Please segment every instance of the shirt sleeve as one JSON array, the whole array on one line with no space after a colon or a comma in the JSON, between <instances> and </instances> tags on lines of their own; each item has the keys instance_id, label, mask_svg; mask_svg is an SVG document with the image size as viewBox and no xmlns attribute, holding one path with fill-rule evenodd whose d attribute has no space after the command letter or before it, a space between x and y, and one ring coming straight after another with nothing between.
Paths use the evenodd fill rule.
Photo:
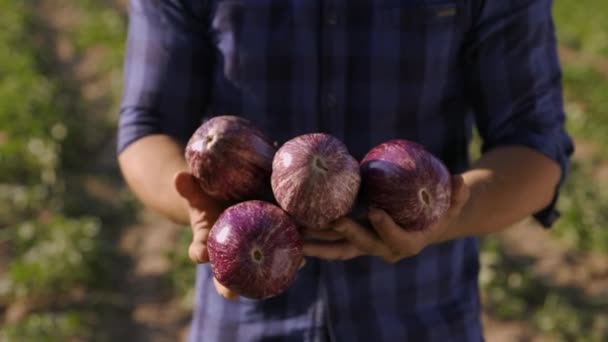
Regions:
<instances>
[{"instance_id":1,"label":"shirt sleeve","mask_svg":"<svg viewBox=\"0 0 608 342\"><path fill-rule=\"evenodd\" d=\"M559 215L555 207L559 190L566 176L570 157L573 152L573 144L564 127L565 118L562 95L561 74L554 28L551 13L551 0L513 0L509 1L472 1L480 4L473 15L473 21L465 57L468 68L468 88L478 130L482 138L482 153L499 146L518 145L530 147L557 162L561 168L561 178L550 205L533 215L543 226L550 227Z\"/></svg>"},{"instance_id":2,"label":"shirt sleeve","mask_svg":"<svg viewBox=\"0 0 608 342\"><path fill-rule=\"evenodd\" d=\"M208 28L206 1L164 0L129 0L129 22L124 70L124 87L119 116L117 149L119 153L136 140L149 134L166 134L173 137L180 143L185 143L197 127L206 106L212 58Z\"/></svg>"}]
</instances>

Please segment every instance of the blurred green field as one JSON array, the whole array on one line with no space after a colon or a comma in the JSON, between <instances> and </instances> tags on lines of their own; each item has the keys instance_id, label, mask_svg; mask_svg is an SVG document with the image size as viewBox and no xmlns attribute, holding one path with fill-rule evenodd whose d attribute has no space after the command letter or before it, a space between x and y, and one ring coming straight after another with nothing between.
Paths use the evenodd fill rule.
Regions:
<instances>
[{"instance_id":1,"label":"blurred green field","mask_svg":"<svg viewBox=\"0 0 608 342\"><path fill-rule=\"evenodd\" d=\"M141 298L139 287L132 289L130 284L156 284L142 289L154 299L145 298L178 317L163 329L168 335L185 326L192 303L193 268L187 257L188 229L173 228L169 246L162 249L165 266L155 279L138 276L139 258L149 258L137 250L146 248L146 237L136 236L159 219L147 216L122 183L113 157L126 23L124 1L65 0L29 1L0 0L0 185L0 341L99 341L134 338L134 331L152 329L133 297ZM524 340L571 341L608 341L608 291L608 253L608 91L608 2L604 0L569 1L556 0L554 10L563 65L564 90L569 129L576 141L577 151L559 203L562 216L552 231L544 232L538 227L527 226L483 240L481 283L489 336L498 336L495 331L511 329Z\"/></svg>"}]
</instances>

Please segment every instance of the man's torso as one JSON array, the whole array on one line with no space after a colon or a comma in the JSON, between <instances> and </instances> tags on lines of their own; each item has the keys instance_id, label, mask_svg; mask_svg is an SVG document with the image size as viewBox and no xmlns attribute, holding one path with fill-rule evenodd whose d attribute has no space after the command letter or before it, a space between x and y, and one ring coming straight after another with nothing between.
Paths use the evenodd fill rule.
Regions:
<instances>
[{"instance_id":1,"label":"man's torso","mask_svg":"<svg viewBox=\"0 0 608 342\"><path fill-rule=\"evenodd\" d=\"M372 146L393 138L411 139L421 143L445 162L452 172L462 171L467 166L470 129L462 55L468 14L461 1L307 1L261 1L212 2L208 24L212 27L215 65L211 70L207 115L234 114L249 118L280 143L300 134L321 131L330 133L344 141L353 155L359 160ZM288 340L318 341L328 335L336 341L468 341L481 339L477 290L478 242L471 238L430 246L419 255L392 265L376 258L364 257L345 262L326 262L310 259L292 287L284 294L266 301L242 300L228 303L216 294L211 283L208 265L198 266L197 300L192 339L203 341L251 340L283 336Z\"/></svg>"}]
</instances>

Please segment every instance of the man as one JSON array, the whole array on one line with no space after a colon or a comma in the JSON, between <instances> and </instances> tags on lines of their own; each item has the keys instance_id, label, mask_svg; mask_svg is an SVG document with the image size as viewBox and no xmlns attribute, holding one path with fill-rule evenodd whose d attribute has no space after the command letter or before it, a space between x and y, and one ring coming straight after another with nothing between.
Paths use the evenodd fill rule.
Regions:
<instances>
[{"instance_id":1,"label":"man","mask_svg":"<svg viewBox=\"0 0 608 342\"><path fill-rule=\"evenodd\" d=\"M194 341L482 341L478 287L478 236L495 232L531 215L548 228L558 216L554 207L559 186L563 182L573 146L564 129L560 72L549 0L305 0L270 1L132 0L119 138L119 162L128 184L143 203L177 222L191 224L194 233L189 255L197 264L196 303L190 338ZM262 302L239 297L212 280L205 243L208 232L222 208L197 188L183 159L184 144L203 119L220 113L246 116L280 143L302 133L327 131L346 143L351 153L359 160L371 147L395 137L417 141L445 162L453 175L453 202L448 214L427 233L406 232L379 209L368 212L374 230L367 230L347 217L337 221L324 233L304 232L310 238L303 249L309 257L288 292ZM483 140L482 158L469 166L467 150L474 122Z\"/></svg>"}]
</instances>

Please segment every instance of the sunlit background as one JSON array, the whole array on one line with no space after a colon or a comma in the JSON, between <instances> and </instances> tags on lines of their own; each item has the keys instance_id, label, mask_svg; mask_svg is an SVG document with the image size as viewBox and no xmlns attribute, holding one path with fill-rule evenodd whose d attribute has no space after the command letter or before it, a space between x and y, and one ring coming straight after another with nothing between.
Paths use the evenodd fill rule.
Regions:
<instances>
[{"instance_id":1,"label":"sunlit background","mask_svg":"<svg viewBox=\"0 0 608 342\"><path fill-rule=\"evenodd\" d=\"M0 0L0 341L176 341L187 332L193 300L194 269L187 257L189 229L171 224L142 208L123 185L115 160L115 136L127 15L122 0ZM570 175L559 204L563 215L556 227L548 232L528 223L483 241L481 284L483 291L485 333L488 341L608 341L608 157L608 85L608 0L556 0L554 10L563 64L568 126L578 145Z\"/></svg>"}]
</instances>

